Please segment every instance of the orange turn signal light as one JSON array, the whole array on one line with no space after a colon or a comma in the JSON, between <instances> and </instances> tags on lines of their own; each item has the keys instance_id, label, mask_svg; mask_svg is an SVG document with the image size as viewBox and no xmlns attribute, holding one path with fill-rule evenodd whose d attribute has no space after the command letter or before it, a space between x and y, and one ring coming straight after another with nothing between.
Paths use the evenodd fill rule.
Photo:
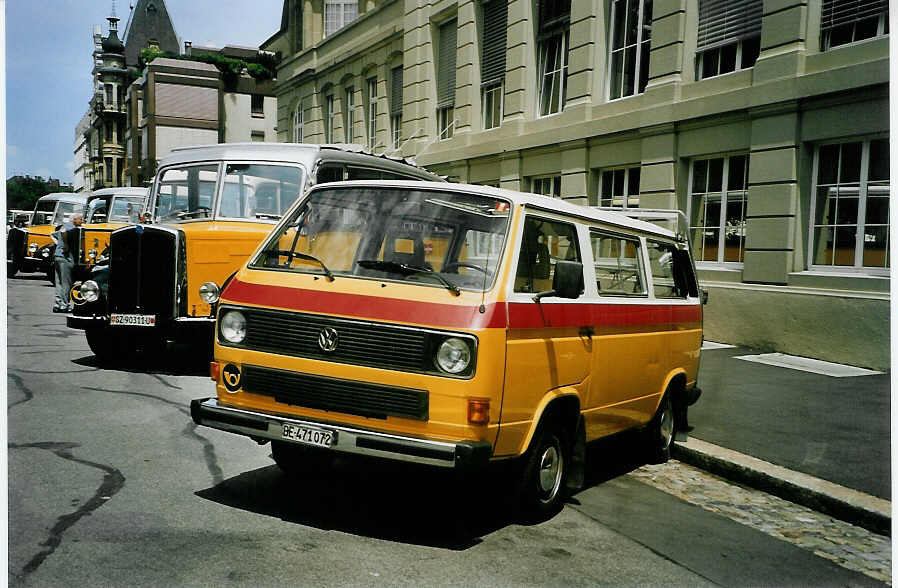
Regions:
<instances>
[{"instance_id":1,"label":"orange turn signal light","mask_svg":"<svg viewBox=\"0 0 898 588\"><path fill-rule=\"evenodd\" d=\"M221 367L219 363L213 360L210 364L210 378L214 381L218 382L220 378L220 369Z\"/></svg>"},{"instance_id":2,"label":"orange turn signal light","mask_svg":"<svg viewBox=\"0 0 898 588\"><path fill-rule=\"evenodd\" d=\"M485 425L489 423L490 419L490 403L489 399L475 399L473 398L468 400L467 418L469 423L475 425Z\"/></svg>"}]
</instances>

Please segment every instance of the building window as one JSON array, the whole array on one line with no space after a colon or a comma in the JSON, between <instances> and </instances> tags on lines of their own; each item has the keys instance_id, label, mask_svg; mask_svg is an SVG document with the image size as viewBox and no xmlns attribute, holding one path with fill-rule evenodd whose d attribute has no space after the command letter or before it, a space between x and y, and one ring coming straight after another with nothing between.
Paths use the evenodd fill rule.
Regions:
<instances>
[{"instance_id":1,"label":"building window","mask_svg":"<svg viewBox=\"0 0 898 588\"><path fill-rule=\"evenodd\" d=\"M612 24L610 62L609 96L611 100L642 93L648 81L649 58L651 38L652 0L614 0L612 7Z\"/></svg>"},{"instance_id":2,"label":"building window","mask_svg":"<svg viewBox=\"0 0 898 588\"><path fill-rule=\"evenodd\" d=\"M358 14L358 4L357 0L325 0L325 37L329 36L355 20Z\"/></svg>"},{"instance_id":3,"label":"building window","mask_svg":"<svg viewBox=\"0 0 898 588\"><path fill-rule=\"evenodd\" d=\"M391 141L392 149L396 150L400 149L402 140L401 135L403 100L403 66L398 66L391 69L390 110L390 123Z\"/></svg>"},{"instance_id":4,"label":"building window","mask_svg":"<svg viewBox=\"0 0 898 588\"><path fill-rule=\"evenodd\" d=\"M531 192L556 198L560 198L561 194L561 176L549 176L551 177L533 178L531 181Z\"/></svg>"},{"instance_id":5,"label":"building window","mask_svg":"<svg viewBox=\"0 0 898 588\"><path fill-rule=\"evenodd\" d=\"M816 267L861 268L889 268L889 144L887 138L818 146L815 155L814 186L811 207L813 217L809 248L809 265Z\"/></svg>"},{"instance_id":6,"label":"building window","mask_svg":"<svg viewBox=\"0 0 898 588\"><path fill-rule=\"evenodd\" d=\"M109 142L113 142L113 126L111 122L104 123L104 131L105 141Z\"/></svg>"},{"instance_id":7,"label":"building window","mask_svg":"<svg viewBox=\"0 0 898 588\"><path fill-rule=\"evenodd\" d=\"M367 118L366 123L368 148L373 151L376 146L376 130L377 108L377 77L372 77L367 79L366 85L367 89L366 96L367 103L366 114Z\"/></svg>"},{"instance_id":8,"label":"building window","mask_svg":"<svg viewBox=\"0 0 898 588\"><path fill-rule=\"evenodd\" d=\"M352 143L354 136L354 116L355 112L354 95L354 86L350 86L345 89L344 112L344 141L347 143Z\"/></svg>"},{"instance_id":9,"label":"building window","mask_svg":"<svg viewBox=\"0 0 898 588\"><path fill-rule=\"evenodd\" d=\"M440 140L453 138L454 130L454 112L456 75L457 37L457 20L453 19L439 26L438 52L437 59L438 64L437 79L437 109L439 136Z\"/></svg>"},{"instance_id":10,"label":"building window","mask_svg":"<svg viewBox=\"0 0 898 588\"><path fill-rule=\"evenodd\" d=\"M105 158L105 166L104 164L105 172L105 179L107 183L111 183L113 179L113 163L111 158Z\"/></svg>"},{"instance_id":11,"label":"building window","mask_svg":"<svg viewBox=\"0 0 898 588\"><path fill-rule=\"evenodd\" d=\"M324 120L324 125L325 143L334 143L334 98L332 94L328 94L325 98L323 118Z\"/></svg>"},{"instance_id":12,"label":"building window","mask_svg":"<svg viewBox=\"0 0 898 588\"><path fill-rule=\"evenodd\" d=\"M539 3L538 61L538 73L539 115L545 116L563 111L566 96L569 40L570 12L571 0L546 0Z\"/></svg>"},{"instance_id":13,"label":"building window","mask_svg":"<svg viewBox=\"0 0 898 588\"><path fill-rule=\"evenodd\" d=\"M639 204L641 167L636 166L626 168L606 170L602 171L599 186L598 202L599 206L620 208L638 208Z\"/></svg>"},{"instance_id":14,"label":"building window","mask_svg":"<svg viewBox=\"0 0 898 588\"><path fill-rule=\"evenodd\" d=\"M826 50L838 46L888 34L888 3L884 0L824 0L821 15L822 49Z\"/></svg>"},{"instance_id":15,"label":"building window","mask_svg":"<svg viewBox=\"0 0 898 588\"><path fill-rule=\"evenodd\" d=\"M106 107L110 107L114 105L113 98L113 88L112 84L104 84L105 92L105 97Z\"/></svg>"},{"instance_id":16,"label":"building window","mask_svg":"<svg viewBox=\"0 0 898 588\"><path fill-rule=\"evenodd\" d=\"M693 248L696 261L724 263L743 263L744 257L746 232L745 215L747 204L748 155L743 154L709 159L692 160L690 175L690 193L687 213L690 219Z\"/></svg>"},{"instance_id":17,"label":"building window","mask_svg":"<svg viewBox=\"0 0 898 588\"><path fill-rule=\"evenodd\" d=\"M755 66L760 50L761 19L763 10L762 0L700 0L697 48L697 79L703 79Z\"/></svg>"},{"instance_id":18,"label":"building window","mask_svg":"<svg viewBox=\"0 0 898 588\"><path fill-rule=\"evenodd\" d=\"M264 96L256 94L251 94L251 112L252 116L260 117L264 115Z\"/></svg>"},{"instance_id":19,"label":"building window","mask_svg":"<svg viewBox=\"0 0 898 588\"><path fill-rule=\"evenodd\" d=\"M265 135L263 131L252 131L251 134L251 141L254 142L264 142L265 140Z\"/></svg>"},{"instance_id":20,"label":"building window","mask_svg":"<svg viewBox=\"0 0 898 588\"><path fill-rule=\"evenodd\" d=\"M292 116L293 130L293 143L302 143L304 139L304 116L302 100L300 100L296 106Z\"/></svg>"},{"instance_id":21,"label":"building window","mask_svg":"<svg viewBox=\"0 0 898 588\"><path fill-rule=\"evenodd\" d=\"M482 6L483 33L481 45L481 97L483 129L497 128L501 123L503 111L503 90L506 62L507 20L507 0L485 0Z\"/></svg>"}]
</instances>

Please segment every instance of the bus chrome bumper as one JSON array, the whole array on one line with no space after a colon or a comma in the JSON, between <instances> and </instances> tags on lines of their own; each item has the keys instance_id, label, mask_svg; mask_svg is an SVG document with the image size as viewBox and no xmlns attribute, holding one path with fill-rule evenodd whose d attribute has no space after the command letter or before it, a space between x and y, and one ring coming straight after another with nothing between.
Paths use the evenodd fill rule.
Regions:
<instances>
[{"instance_id":1,"label":"bus chrome bumper","mask_svg":"<svg viewBox=\"0 0 898 588\"><path fill-rule=\"evenodd\" d=\"M299 443L284 437L284 425L327 430L335 435L329 450L341 453L354 454L456 469L471 469L486 465L493 450L488 441L443 442L382 433L323 422L309 421L230 407L222 404L215 398L191 400L191 417L197 424L248 436L252 438Z\"/></svg>"}]
</instances>

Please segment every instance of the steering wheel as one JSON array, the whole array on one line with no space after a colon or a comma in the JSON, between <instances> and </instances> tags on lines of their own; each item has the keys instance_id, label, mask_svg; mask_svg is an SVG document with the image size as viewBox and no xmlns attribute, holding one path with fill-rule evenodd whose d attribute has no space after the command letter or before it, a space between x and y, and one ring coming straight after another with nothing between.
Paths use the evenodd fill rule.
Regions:
<instances>
[{"instance_id":1,"label":"steering wheel","mask_svg":"<svg viewBox=\"0 0 898 588\"><path fill-rule=\"evenodd\" d=\"M451 262L442 267L441 271L446 271L452 268L456 268L461 267L472 269L479 271L488 276L491 275L488 270L478 265L472 263L466 262Z\"/></svg>"}]
</instances>

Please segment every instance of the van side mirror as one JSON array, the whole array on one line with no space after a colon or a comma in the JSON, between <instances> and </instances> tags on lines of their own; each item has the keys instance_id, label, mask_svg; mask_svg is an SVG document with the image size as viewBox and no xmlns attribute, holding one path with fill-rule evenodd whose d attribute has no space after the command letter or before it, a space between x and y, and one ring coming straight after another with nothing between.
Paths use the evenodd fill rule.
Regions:
<instances>
[{"instance_id":1,"label":"van side mirror","mask_svg":"<svg viewBox=\"0 0 898 588\"><path fill-rule=\"evenodd\" d=\"M532 299L536 302L545 297L557 297L571 299L579 298L584 289L583 286L583 267L582 263L573 261L562 261L557 261L554 269L553 284L553 289L536 294Z\"/></svg>"},{"instance_id":2,"label":"van side mirror","mask_svg":"<svg viewBox=\"0 0 898 588\"><path fill-rule=\"evenodd\" d=\"M705 306L708 302L709 298L709 291L705 288L701 288L700 291L701 304Z\"/></svg>"}]
</instances>

